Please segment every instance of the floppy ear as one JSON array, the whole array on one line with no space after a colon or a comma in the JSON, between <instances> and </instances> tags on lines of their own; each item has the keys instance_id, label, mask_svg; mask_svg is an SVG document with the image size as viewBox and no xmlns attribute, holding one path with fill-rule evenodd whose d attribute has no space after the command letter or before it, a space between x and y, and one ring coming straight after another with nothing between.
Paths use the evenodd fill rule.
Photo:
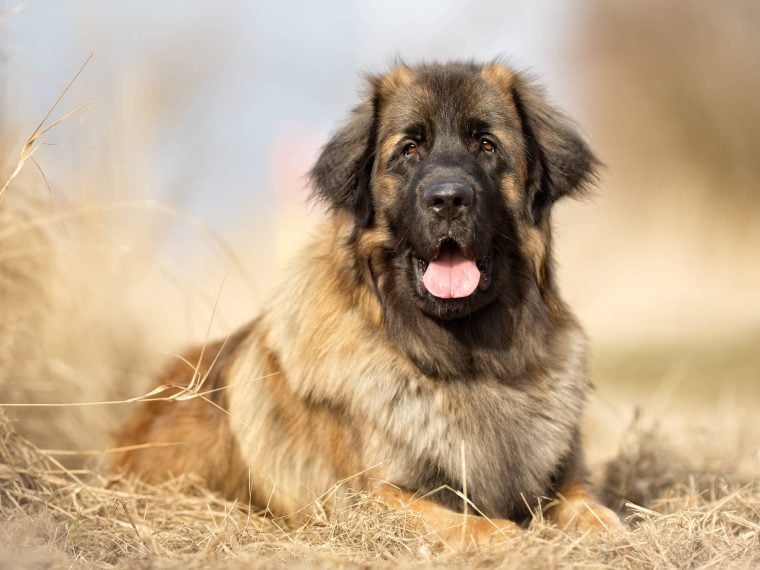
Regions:
<instances>
[{"instance_id":1,"label":"floppy ear","mask_svg":"<svg viewBox=\"0 0 760 570\"><path fill-rule=\"evenodd\" d=\"M582 196L596 177L596 169L601 163L595 156L576 127L563 113L548 103L543 90L532 82L516 74L512 87L512 96L520 118L526 143L529 173L528 186L531 199L531 213L534 223L538 223L546 214L554 202L565 195Z\"/></svg>"},{"instance_id":2,"label":"floppy ear","mask_svg":"<svg viewBox=\"0 0 760 570\"><path fill-rule=\"evenodd\" d=\"M367 227L372 223L373 208L370 190L371 175L375 152L378 96L371 92L365 102L355 108L346 124L334 134L324 147L309 175L314 189L314 196L326 202L332 208L349 210L355 215L357 223L360 227Z\"/></svg>"}]
</instances>

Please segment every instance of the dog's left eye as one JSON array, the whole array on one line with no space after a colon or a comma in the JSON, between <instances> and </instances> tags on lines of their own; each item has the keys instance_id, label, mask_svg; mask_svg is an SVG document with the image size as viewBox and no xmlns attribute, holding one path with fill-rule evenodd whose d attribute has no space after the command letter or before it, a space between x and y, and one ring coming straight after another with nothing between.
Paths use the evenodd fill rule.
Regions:
<instances>
[{"instance_id":1,"label":"dog's left eye","mask_svg":"<svg viewBox=\"0 0 760 570\"><path fill-rule=\"evenodd\" d=\"M490 153L494 153L496 149L495 144L489 139L484 137L480 139L480 146L483 151Z\"/></svg>"}]
</instances>

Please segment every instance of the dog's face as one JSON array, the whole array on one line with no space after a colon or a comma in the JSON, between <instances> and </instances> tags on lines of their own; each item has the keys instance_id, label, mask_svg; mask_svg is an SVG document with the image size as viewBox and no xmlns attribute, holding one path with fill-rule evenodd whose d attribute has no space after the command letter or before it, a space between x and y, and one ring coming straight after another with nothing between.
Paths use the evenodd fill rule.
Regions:
<instances>
[{"instance_id":1,"label":"dog's face","mask_svg":"<svg viewBox=\"0 0 760 570\"><path fill-rule=\"evenodd\" d=\"M415 67L400 66L383 75L371 78L367 100L355 110L350 122L327 143L312 173L317 192L335 207L352 211L358 231L383 236L383 290L435 318L454 319L469 315L498 299L517 303L526 280L544 288L550 280L549 208L559 197L580 191L591 175L596 161L584 142L563 116L547 104L541 92L514 71L500 65L446 64Z\"/></svg>"}]
</instances>

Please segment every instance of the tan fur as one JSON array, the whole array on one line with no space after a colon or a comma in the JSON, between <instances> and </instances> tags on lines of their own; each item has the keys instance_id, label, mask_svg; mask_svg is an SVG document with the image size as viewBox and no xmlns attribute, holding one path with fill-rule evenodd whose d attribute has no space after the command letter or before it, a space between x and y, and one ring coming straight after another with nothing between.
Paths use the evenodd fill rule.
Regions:
<instances>
[{"instance_id":1,"label":"tan fur","mask_svg":"<svg viewBox=\"0 0 760 570\"><path fill-rule=\"evenodd\" d=\"M195 474L229 498L248 497L247 469L242 461L239 449L231 435L229 422L224 411L202 397L184 401L159 400L143 403L135 415L124 424L115 438L115 447L148 446L115 454L112 465L113 470L138 473L148 482L158 482L187 473ZM189 385L191 378L205 376L221 349L222 342L192 351L185 356L187 361L174 364L157 382L158 386L169 385L177 388L161 392L159 397L164 398L180 392L182 387ZM223 367L226 363L218 361L213 365Z\"/></svg>"},{"instance_id":2,"label":"tan fur","mask_svg":"<svg viewBox=\"0 0 760 570\"><path fill-rule=\"evenodd\" d=\"M573 530L582 532L589 531L616 531L624 529L617 515L608 508L602 505L598 501L589 491L587 486L581 481L574 480L558 491L558 498L547 506L546 511L547 519L564 529Z\"/></svg>"},{"instance_id":3,"label":"tan fur","mask_svg":"<svg viewBox=\"0 0 760 570\"><path fill-rule=\"evenodd\" d=\"M390 505L409 509L419 514L432 531L450 544L464 547L501 542L519 536L520 530L519 526L512 521L501 519L494 519L468 514L462 514L456 513L430 500L390 485L385 484L372 489L375 493Z\"/></svg>"},{"instance_id":4,"label":"tan fur","mask_svg":"<svg viewBox=\"0 0 760 570\"><path fill-rule=\"evenodd\" d=\"M509 68L500 64L487 64L482 67L481 74L487 80L500 85L506 89L510 86L514 78L514 72Z\"/></svg>"},{"instance_id":5,"label":"tan fur","mask_svg":"<svg viewBox=\"0 0 760 570\"><path fill-rule=\"evenodd\" d=\"M405 65L400 65L395 67L381 77L380 82L380 92L385 95L391 95L396 92L402 87L412 82L414 77L413 71Z\"/></svg>"}]
</instances>

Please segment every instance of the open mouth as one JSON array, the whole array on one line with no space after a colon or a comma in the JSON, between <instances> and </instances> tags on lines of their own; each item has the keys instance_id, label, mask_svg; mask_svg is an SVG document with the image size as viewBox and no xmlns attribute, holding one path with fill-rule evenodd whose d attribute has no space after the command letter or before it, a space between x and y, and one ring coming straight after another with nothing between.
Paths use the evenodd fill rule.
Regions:
<instances>
[{"instance_id":1,"label":"open mouth","mask_svg":"<svg viewBox=\"0 0 760 570\"><path fill-rule=\"evenodd\" d=\"M474 295L478 290L485 291L491 285L491 260L489 256L476 259L467 257L463 254L462 249L456 241L450 239L446 239L441 242L435 255L428 261L413 256L415 276L422 290L439 299L462 299Z\"/></svg>"}]
</instances>

